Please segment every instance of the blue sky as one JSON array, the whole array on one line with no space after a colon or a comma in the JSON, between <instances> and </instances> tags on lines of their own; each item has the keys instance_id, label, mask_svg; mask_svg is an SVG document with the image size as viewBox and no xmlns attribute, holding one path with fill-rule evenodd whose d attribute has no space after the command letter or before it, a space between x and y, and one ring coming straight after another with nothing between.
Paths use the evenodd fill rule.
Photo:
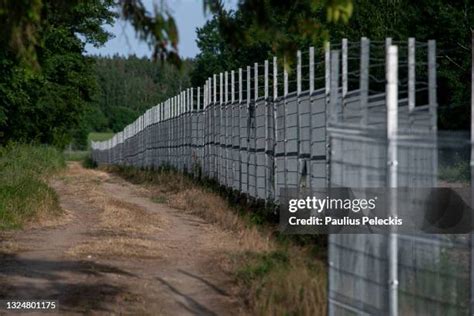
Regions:
<instances>
[{"instance_id":1,"label":"blue sky","mask_svg":"<svg viewBox=\"0 0 474 316\"><path fill-rule=\"evenodd\" d=\"M177 23L180 39L179 48L179 52L182 57L193 57L200 52L196 44L196 28L201 27L205 23L207 19L211 18L210 14L205 15L203 9L203 5L201 0L167 0L166 2ZM108 31L115 35L115 38L111 39L102 47L96 48L91 45L86 45L86 50L88 54L101 55L112 55L116 54L123 55L127 55L134 54L138 56L151 56L151 50L146 43L139 41L136 36L132 27L118 18L114 26L105 26ZM153 3L159 4L161 0L143 0L146 6L153 13ZM226 8L235 8L236 0L227 0L225 3Z\"/></svg>"}]
</instances>

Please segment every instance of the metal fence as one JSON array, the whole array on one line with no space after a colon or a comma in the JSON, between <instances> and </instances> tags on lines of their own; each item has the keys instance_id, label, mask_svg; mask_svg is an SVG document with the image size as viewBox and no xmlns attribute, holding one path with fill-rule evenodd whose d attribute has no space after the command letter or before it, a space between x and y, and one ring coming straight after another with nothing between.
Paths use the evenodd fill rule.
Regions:
<instances>
[{"instance_id":1,"label":"metal fence","mask_svg":"<svg viewBox=\"0 0 474 316\"><path fill-rule=\"evenodd\" d=\"M199 177L210 178L251 198L278 203L281 188L354 187L435 187L439 177L436 86L436 42L420 43L411 38L406 42L375 42L363 37L360 42L343 41L320 49L310 48L305 52L298 51L295 66L288 70L282 69L277 59L216 75L208 79L203 87L190 88L152 108L108 141L92 143L92 158L100 164L115 164L149 168L169 166ZM329 243L329 315L456 315L469 313L470 270L468 237L443 238L433 235L368 235L330 235ZM456 264L446 267L452 254L462 257Z\"/></svg>"}]
</instances>

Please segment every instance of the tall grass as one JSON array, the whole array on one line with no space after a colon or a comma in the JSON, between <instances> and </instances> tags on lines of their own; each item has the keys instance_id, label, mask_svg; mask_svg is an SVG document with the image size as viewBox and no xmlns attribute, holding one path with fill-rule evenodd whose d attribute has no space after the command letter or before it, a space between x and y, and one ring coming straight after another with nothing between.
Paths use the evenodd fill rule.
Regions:
<instances>
[{"instance_id":1,"label":"tall grass","mask_svg":"<svg viewBox=\"0 0 474 316\"><path fill-rule=\"evenodd\" d=\"M50 176L62 169L65 165L64 158L60 151L54 148L45 146L38 146L23 144L10 144L4 147L0 147L0 230L19 228L24 224L43 216L46 216L52 213L59 213L60 209L57 197L55 191L48 186L47 181Z\"/></svg>"}]
</instances>

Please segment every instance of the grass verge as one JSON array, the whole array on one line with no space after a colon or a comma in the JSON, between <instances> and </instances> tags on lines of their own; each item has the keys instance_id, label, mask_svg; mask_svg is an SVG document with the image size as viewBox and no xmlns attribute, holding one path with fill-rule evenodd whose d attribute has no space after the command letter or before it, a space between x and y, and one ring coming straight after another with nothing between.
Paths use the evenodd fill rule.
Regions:
<instances>
[{"instance_id":1,"label":"grass verge","mask_svg":"<svg viewBox=\"0 0 474 316\"><path fill-rule=\"evenodd\" d=\"M325 249L321 248L320 244L315 246L312 237L308 240L294 239L279 235L274 224L270 223L255 215L255 211L242 204L235 203L235 196L227 198L223 196L223 190L200 184L189 177L171 170L154 171L150 170L141 170L131 167L107 166L105 170L116 174L133 183L146 185L152 193L151 200L160 203L165 203L174 208L194 214L235 234L239 244L238 248L226 254L221 266L227 272L232 274L235 278L238 296L245 303L251 314L258 315L323 315L327 314L326 299L327 276L325 260Z\"/></svg>"},{"instance_id":2,"label":"grass verge","mask_svg":"<svg viewBox=\"0 0 474 316\"><path fill-rule=\"evenodd\" d=\"M45 146L38 146L22 144L10 144L4 147L0 147L0 230L21 228L26 223L48 217L53 214L59 214L61 211L56 193L47 183L48 178L60 170L65 167L64 157L57 149Z\"/></svg>"}]
</instances>

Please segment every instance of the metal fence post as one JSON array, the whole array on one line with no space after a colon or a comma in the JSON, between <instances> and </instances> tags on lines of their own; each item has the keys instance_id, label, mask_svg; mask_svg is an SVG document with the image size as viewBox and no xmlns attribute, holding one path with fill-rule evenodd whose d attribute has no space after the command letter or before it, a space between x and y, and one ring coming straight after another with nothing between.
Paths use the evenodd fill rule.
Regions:
<instances>
[{"instance_id":1,"label":"metal fence post","mask_svg":"<svg viewBox=\"0 0 474 316\"><path fill-rule=\"evenodd\" d=\"M340 51L336 50L331 50L331 57L330 61L331 65L330 93L330 110L329 108L330 117L329 119L331 123L335 123L337 121L339 98L338 99L339 81L339 68L340 64L339 59Z\"/></svg>"},{"instance_id":2,"label":"metal fence post","mask_svg":"<svg viewBox=\"0 0 474 316\"><path fill-rule=\"evenodd\" d=\"M330 70L331 65L330 44L329 42L325 42L324 48L325 60L325 112L326 116L325 119L326 131L329 124L329 111L330 107L329 104L330 100L331 80L331 68ZM326 184L329 187L331 183L330 172L330 168L331 150L329 133L326 132Z\"/></svg>"},{"instance_id":3,"label":"metal fence post","mask_svg":"<svg viewBox=\"0 0 474 316\"><path fill-rule=\"evenodd\" d=\"M218 161L217 156L218 156L217 141L216 113L217 101L217 76L218 75L214 74L213 79L213 93L214 97L213 99L213 103L211 107L212 112L211 116L212 126L212 142L213 142L211 146L212 150L212 155L213 159L212 163L211 170L212 177L218 181L217 165Z\"/></svg>"},{"instance_id":4,"label":"metal fence post","mask_svg":"<svg viewBox=\"0 0 474 316\"><path fill-rule=\"evenodd\" d=\"M250 109L251 87L251 67L247 65L247 103L247 127L246 125L247 133L247 163L247 187L246 192L249 196L250 194L250 186L249 182L250 178L249 174L250 156Z\"/></svg>"},{"instance_id":5,"label":"metal fence post","mask_svg":"<svg viewBox=\"0 0 474 316\"><path fill-rule=\"evenodd\" d=\"M470 159L471 177L471 205L474 205L474 141L474 29L471 34L471 92L471 155ZM473 315L474 313L474 233L470 233L470 287L470 314ZM474 221L474 219L471 219L471 226Z\"/></svg>"},{"instance_id":6,"label":"metal fence post","mask_svg":"<svg viewBox=\"0 0 474 316\"><path fill-rule=\"evenodd\" d=\"M342 110L343 112L346 104L346 98L348 90L348 41L345 37L342 41L341 51L342 53Z\"/></svg>"},{"instance_id":7,"label":"metal fence post","mask_svg":"<svg viewBox=\"0 0 474 316\"><path fill-rule=\"evenodd\" d=\"M254 198L256 199L258 198L257 181L257 174L258 170L257 165L257 145L256 141L257 135L256 112L259 86L258 69L258 63L254 63L254 100L252 113L253 129L252 127L253 133L253 155L254 177Z\"/></svg>"},{"instance_id":8,"label":"metal fence post","mask_svg":"<svg viewBox=\"0 0 474 316\"><path fill-rule=\"evenodd\" d=\"M314 66L315 68L314 59L314 47L310 47L309 50L309 117L310 115L309 124L309 142L308 147L309 145L308 172L308 185L311 191L312 188L313 168L312 158L313 156L313 99L312 101L314 90Z\"/></svg>"},{"instance_id":9,"label":"metal fence post","mask_svg":"<svg viewBox=\"0 0 474 316\"><path fill-rule=\"evenodd\" d=\"M278 182L277 173L278 171L276 159L277 143L277 136L278 130L277 132L278 125L277 118L278 120L277 113L277 108L278 88L277 57L273 57L273 98L272 102L273 110L273 145L272 143L273 149L273 168L272 172L273 178L273 199L276 201L279 195L277 192L277 187Z\"/></svg>"},{"instance_id":10,"label":"metal fence post","mask_svg":"<svg viewBox=\"0 0 474 316\"><path fill-rule=\"evenodd\" d=\"M232 181L231 188L235 190L236 168L236 157L235 138L238 134L235 133L236 112L235 95L235 72L233 69L231 72L231 127L231 154L232 178L231 176Z\"/></svg>"},{"instance_id":11,"label":"metal fence post","mask_svg":"<svg viewBox=\"0 0 474 316\"><path fill-rule=\"evenodd\" d=\"M397 213L397 204L395 187L397 187L397 167L398 163L397 156L398 109L398 46L390 45L387 50L386 89L387 117L387 160L388 168L387 181L390 199L390 216L395 217ZM389 298L388 302L389 311L389 315L394 316L398 316L398 243L396 231L393 229L388 238L389 278L388 282L389 288Z\"/></svg>"},{"instance_id":12,"label":"metal fence post","mask_svg":"<svg viewBox=\"0 0 474 316\"><path fill-rule=\"evenodd\" d=\"M224 170L225 166L223 145L224 141L223 133L222 129L223 125L223 117L224 99L223 90L224 84L223 79L223 75L222 71L219 75L219 103L218 107L219 111L219 128L217 132L218 134L219 144L217 148L218 150L218 154L217 175L218 173L217 179L219 184L223 185Z\"/></svg>"},{"instance_id":13,"label":"metal fence post","mask_svg":"<svg viewBox=\"0 0 474 316\"><path fill-rule=\"evenodd\" d=\"M228 153L228 134L229 136L228 129L229 129L228 122L228 73L229 72L225 71L224 76L224 109L223 107L224 115L224 124L225 122L224 130L224 149L225 159L224 168L225 166L224 173L224 183L227 187L229 182L228 177L228 162L229 158Z\"/></svg>"},{"instance_id":14,"label":"metal fence post","mask_svg":"<svg viewBox=\"0 0 474 316\"><path fill-rule=\"evenodd\" d=\"M369 69L370 47L370 42L366 37L362 37L360 45L361 45L360 60L360 87L359 85L360 93L360 107L362 115L361 124L366 127L368 123L368 104L369 82Z\"/></svg>"},{"instance_id":15,"label":"metal fence post","mask_svg":"<svg viewBox=\"0 0 474 316\"><path fill-rule=\"evenodd\" d=\"M269 147L269 124L270 126L269 117L269 113L268 106L269 108L268 95L268 90L269 84L268 80L269 70L269 64L268 60L265 60L264 65L264 95L265 117L265 153L264 155L265 159L265 163L264 174L265 178L264 182L265 202L268 202L269 193L268 191L270 186L268 184L270 180L269 173L269 153L268 155Z\"/></svg>"},{"instance_id":16,"label":"metal fence post","mask_svg":"<svg viewBox=\"0 0 474 316\"><path fill-rule=\"evenodd\" d=\"M239 161L239 191L242 192L242 148L241 135L240 135L242 131L242 118L241 120L242 112L243 101L242 97L243 83L243 79L242 68L239 68L238 73L238 112L239 120L238 118L239 126L239 149L238 147L239 155L238 157Z\"/></svg>"},{"instance_id":17,"label":"metal fence post","mask_svg":"<svg viewBox=\"0 0 474 316\"><path fill-rule=\"evenodd\" d=\"M297 171L297 176L296 180L298 196L300 191L300 187L304 186L302 174L302 167L303 163L301 157L301 140L300 133L301 135L300 105L301 101L300 98L302 87L302 80L301 76L302 72L301 67L302 69L302 59L301 52L299 49L297 52L297 88L296 111L296 134L297 144L296 148L297 154L296 153Z\"/></svg>"},{"instance_id":18,"label":"metal fence post","mask_svg":"<svg viewBox=\"0 0 474 316\"><path fill-rule=\"evenodd\" d=\"M437 142L437 84L437 77L436 50L436 40L428 40L428 78L429 100L429 111L431 119L431 130L433 134L433 143L436 144ZM436 176L438 173L438 165L437 152L435 147L433 154L432 164L433 172ZM435 176L433 186L437 186L437 180Z\"/></svg>"},{"instance_id":19,"label":"metal fence post","mask_svg":"<svg viewBox=\"0 0 474 316\"><path fill-rule=\"evenodd\" d=\"M286 68L286 59L284 62L283 78L284 80L283 85L284 85L283 89L283 93L284 103L283 101L284 111L283 123L284 125L283 129L284 151L284 188L287 189L288 185L288 162L287 141L288 143L287 134L287 121L288 115L287 111L288 83L288 72Z\"/></svg>"}]
</instances>

